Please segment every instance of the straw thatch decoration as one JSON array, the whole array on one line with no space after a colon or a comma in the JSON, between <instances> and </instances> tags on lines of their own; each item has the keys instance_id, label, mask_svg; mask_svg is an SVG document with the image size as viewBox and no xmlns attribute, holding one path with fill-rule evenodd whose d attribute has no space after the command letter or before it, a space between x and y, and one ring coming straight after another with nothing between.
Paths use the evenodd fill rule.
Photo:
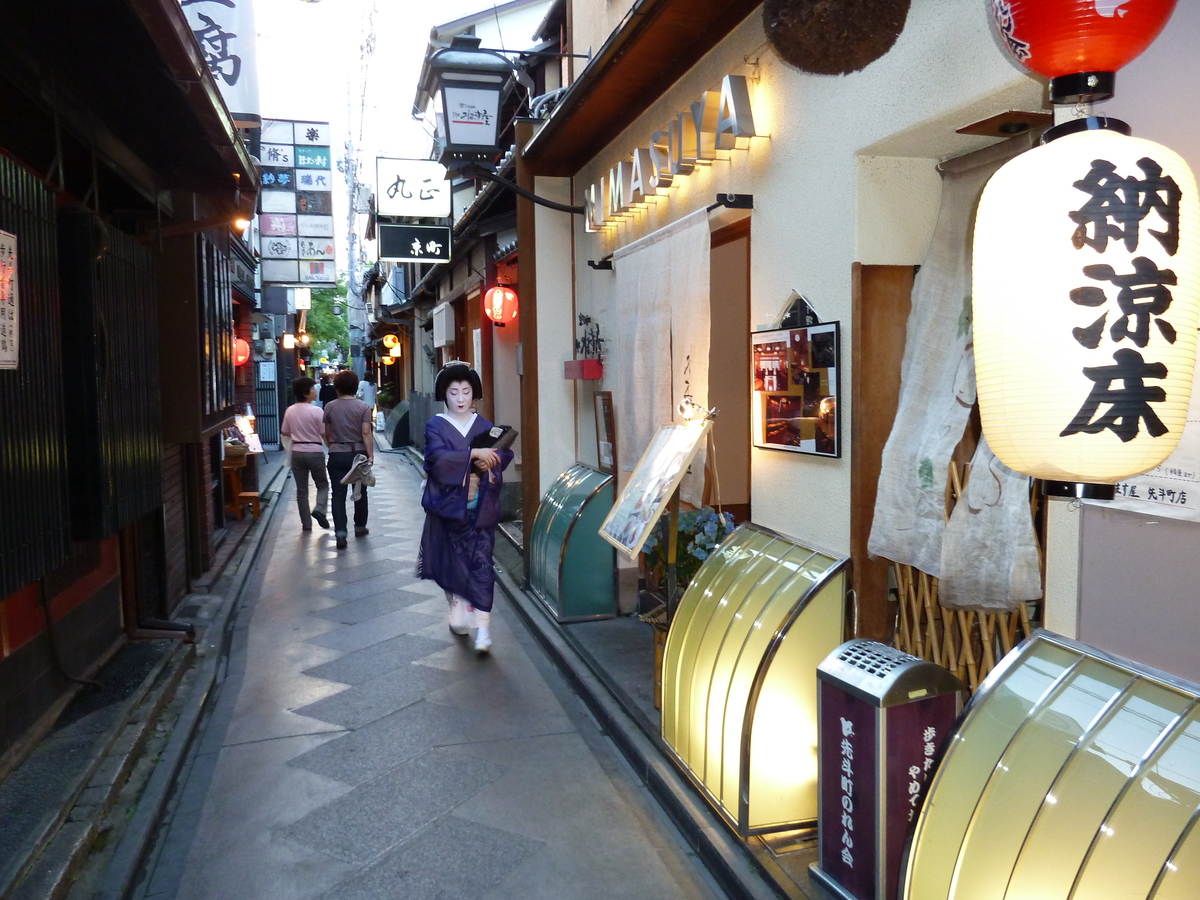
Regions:
<instances>
[{"instance_id":1,"label":"straw thatch decoration","mask_svg":"<svg viewBox=\"0 0 1200 900\"><path fill-rule=\"evenodd\" d=\"M784 60L806 72L827 75L842 75L860 70L889 51L904 28L911 0L765 0L763 18L767 37Z\"/></svg>"}]
</instances>

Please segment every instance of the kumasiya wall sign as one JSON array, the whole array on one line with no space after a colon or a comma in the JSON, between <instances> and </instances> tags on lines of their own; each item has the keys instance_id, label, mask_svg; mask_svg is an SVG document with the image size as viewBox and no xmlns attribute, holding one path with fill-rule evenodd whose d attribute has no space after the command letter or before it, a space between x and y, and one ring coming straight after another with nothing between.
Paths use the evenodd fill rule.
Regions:
<instances>
[{"instance_id":1,"label":"kumasiya wall sign","mask_svg":"<svg viewBox=\"0 0 1200 900\"><path fill-rule=\"evenodd\" d=\"M677 113L664 130L653 131L647 144L634 150L630 156L617 163L585 192L585 230L592 232L598 231L627 215L632 208L647 201L648 197L665 194L679 177L688 175L699 165L708 165L720 157L720 153L747 146L750 137L756 136L746 76L725 75L719 89L706 91L685 110Z\"/></svg>"}]
</instances>

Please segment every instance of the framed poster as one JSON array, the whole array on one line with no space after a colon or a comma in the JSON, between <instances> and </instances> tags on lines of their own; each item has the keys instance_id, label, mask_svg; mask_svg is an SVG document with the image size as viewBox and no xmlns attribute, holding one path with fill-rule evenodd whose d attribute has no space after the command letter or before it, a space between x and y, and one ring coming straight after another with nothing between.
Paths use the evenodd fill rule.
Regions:
<instances>
[{"instance_id":1,"label":"framed poster","mask_svg":"<svg viewBox=\"0 0 1200 900\"><path fill-rule=\"evenodd\" d=\"M600 529L600 536L614 545L631 559L635 558L683 477L713 423L709 420L684 424L660 426Z\"/></svg>"},{"instance_id":2,"label":"framed poster","mask_svg":"<svg viewBox=\"0 0 1200 900\"><path fill-rule=\"evenodd\" d=\"M598 468L602 472L615 475L617 471L616 437L612 395L611 391L601 391L594 394Z\"/></svg>"},{"instance_id":3,"label":"framed poster","mask_svg":"<svg viewBox=\"0 0 1200 900\"><path fill-rule=\"evenodd\" d=\"M754 447L832 457L841 457L839 398L840 329L838 321L799 328L752 332L752 381L757 401L753 404Z\"/></svg>"}]
</instances>

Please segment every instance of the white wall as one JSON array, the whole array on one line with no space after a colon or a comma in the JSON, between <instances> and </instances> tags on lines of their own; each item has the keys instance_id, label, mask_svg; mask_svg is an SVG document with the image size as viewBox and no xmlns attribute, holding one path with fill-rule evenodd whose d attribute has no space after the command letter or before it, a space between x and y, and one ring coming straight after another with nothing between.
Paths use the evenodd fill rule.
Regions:
<instances>
[{"instance_id":1,"label":"white wall","mask_svg":"<svg viewBox=\"0 0 1200 900\"><path fill-rule=\"evenodd\" d=\"M793 288L812 298L823 319L842 321L843 457L839 460L757 450L751 454L754 520L822 548L848 554L850 526L850 432L851 275L853 262L919 263L938 205L935 160L979 148L989 140L956 135L953 129L1007 109L1040 109L1043 87L1012 64L993 41L987 4L954 0L914 0L904 32L888 55L850 77L804 75L780 60L765 41L757 11L588 165L575 181L576 203L588 185L704 92L717 86L723 74L743 72L744 61L759 62L757 82L751 82L751 99L758 133L751 146L690 175L647 210L603 234L586 234L577 222L577 302L581 311L591 311L612 334L611 274L589 270L585 263L712 201L718 191L754 194L751 242L751 323L770 323ZM539 268L544 257L539 229ZM613 378L606 377L603 389L612 389Z\"/></svg>"},{"instance_id":2,"label":"white wall","mask_svg":"<svg viewBox=\"0 0 1200 900\"><path fill-rule=\"evenodd\" d=\"M537 252L537 313L538 335L539 457L540 487L543 494L563 472L576 462L575 384L563 378L563 362L573 357L574 329L571 266L573 243L569 214L536 206ZM535 179L535 194L562 203L570 203L570 179L540 177Z\"/></svg>"}]
</instances>

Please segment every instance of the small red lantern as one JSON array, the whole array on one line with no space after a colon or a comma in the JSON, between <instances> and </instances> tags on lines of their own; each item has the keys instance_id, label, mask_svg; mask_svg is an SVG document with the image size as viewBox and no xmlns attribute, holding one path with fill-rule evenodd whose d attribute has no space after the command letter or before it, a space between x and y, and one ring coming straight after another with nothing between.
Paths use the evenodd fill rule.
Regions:
<instances>
[{"instance_id":1,"label":"small red lantern","mask_svg":"<svg viewBox=\"0 0 1200 900\"><path fill-rule=\"evenodd\" d=\"M234 342L234 356L235 366L239 367L245 364L250 358L251 352L249 343L241 338L236 338Z\"/></svg>"},{"instance_id":2,"label":"small red lantern","mask_svg":"<svg viewBox=\"0 0 1200 900\"><path fill-rule=\"evenodd\" d=\"M1051 101L1061 104L1109 99L1113 95L1116 71L1142 53L1162 30L1174 9L1177 0L991 0L996 27L1006 48L1015 59L1031 70L1051 79Z\"/></svg>"},{"instance_id":3,"label":"small red lantern","mask_svg":"<svg viewBox=\"0 0 1200 900\"><path fill-rule=\"evenodd\" d=\"M486 292L483 299L483 312L492 322L499 326L504 326L516 319L518 308L518 298L516 293L507 283L499 283Z\"/></svg>"}]
</instances>

